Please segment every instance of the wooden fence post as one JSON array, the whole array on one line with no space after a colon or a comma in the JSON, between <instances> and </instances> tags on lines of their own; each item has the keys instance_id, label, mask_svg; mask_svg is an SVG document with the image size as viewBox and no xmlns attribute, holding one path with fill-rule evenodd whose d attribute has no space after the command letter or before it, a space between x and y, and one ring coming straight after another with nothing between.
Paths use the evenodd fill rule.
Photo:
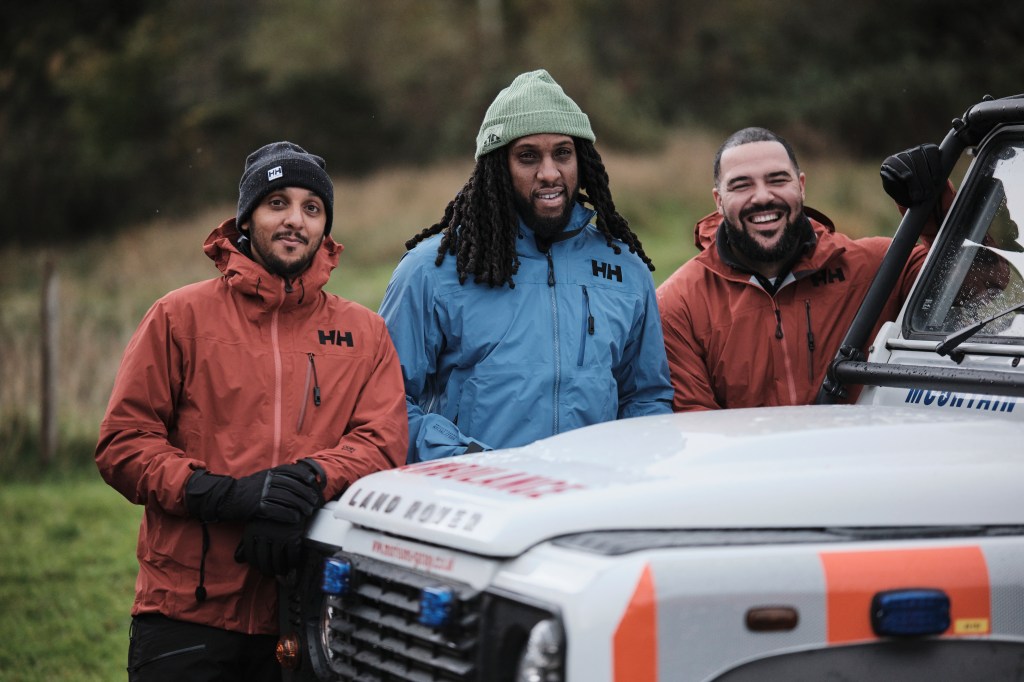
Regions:
<instances>
[{"instance_id":1,"label":"wooden fence post","mask_svg":"<svg viewBox=\"0 0 1024 682\"><path fill-rule=\"evenodd\" d=\"M47 254L44 264L41 309L41 394L40 455L42 464L47 467L53 463L58 445L57 412L57 352L59 340L58 325L58 280L55 263L53 256Z\"/></svg>"}]
</instances>

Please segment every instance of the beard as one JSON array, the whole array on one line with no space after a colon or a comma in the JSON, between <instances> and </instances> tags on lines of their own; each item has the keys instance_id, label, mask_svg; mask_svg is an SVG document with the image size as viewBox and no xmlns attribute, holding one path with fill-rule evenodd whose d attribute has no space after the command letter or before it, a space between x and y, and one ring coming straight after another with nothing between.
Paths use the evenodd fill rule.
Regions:
<instances>
[{"instance_id":1,"label":"beard","mask_svg":"<svg viewBox=\"0 0 1024 682\"><path fill-rule=\"evenodd\" d=\"M780 238L775 245L767 248L753 238L748 231L735 225L725 217L723 221L731 247L751 261L759 263L779 263L790 259L795 253L802 242L806 218L801 206L799 213L786 223ZM771 204L764 206L754 206L740 214L740 220L751 213L772 209L788 212L788 207L784 204Z\"/></svg>"},{"instance_id":2,"label":"beard","mask_svg":"<svg viewBox=\"0 0 1024 682\"><path fill-rule=\"evenodd\" d=\"M550 239L561 233L568 224L579 195L579 188L575 187L571 189L566 188L568 199L562 211L556 216L539 216L534 210L529 197L523 197L517 192L513 192L514 204L517 212L527 226L539 237Z\"/></svg>"},{"instance_id":3,"label":"beard","mask_svg":"<svg viewBox=\"0 0 1024 682\"><path fill-rule=\"evenodd\" d=\"M323 237L306 253L296 260L286 261L277 256L270 247L270 243L265 243L255 230L249 230L250 244L252 251L257 254L267 270L282 277L290 279L306 270L312 262L322 242ZM295 236L308 245L308 241L304 235L299 234Z\"/></svg>"}]
</instances>

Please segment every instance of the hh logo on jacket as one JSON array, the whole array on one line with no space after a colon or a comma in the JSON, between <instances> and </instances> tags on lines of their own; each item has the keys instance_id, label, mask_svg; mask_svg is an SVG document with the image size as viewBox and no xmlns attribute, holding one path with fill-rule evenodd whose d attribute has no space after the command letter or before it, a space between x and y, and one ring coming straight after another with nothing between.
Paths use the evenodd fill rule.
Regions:
<instances>
[{"instance_id":1,"label":"hh logo on jacket","mask_svg":"<svg viewBox=\"0 0 1024 682\"><path fill-rule=\"evenodd\" d=\"M339 330L318 330L319 341L321 345L326 345L330 344L337 345L345 345L349 347L354 347L354 342L352 332L350 331L343 332Z\"/></svg>"},{"instance_id":2,"label":"hh logo on jacket","mask_svg":"<svg viewBox=\"0 0 1024 682\"><path fill-rule=\"evenodd\" d=\"M591 259L593 275L596 277L603 277L607 279L622 282L622 270L620 265L613 265Z\"/></svg>"},{"instance_id":3,"label":"hh logo on jacket","mask_svg":"<svg viewBox=\"0 0 1024 682\"><path fill-rule=\"evenodd\" d=\"M845 281L845 276L843 268L839 267L833 270L822 270L817 272L810 276L811 283L816 287L822 285Z\"/></svg>"}]
</instances>

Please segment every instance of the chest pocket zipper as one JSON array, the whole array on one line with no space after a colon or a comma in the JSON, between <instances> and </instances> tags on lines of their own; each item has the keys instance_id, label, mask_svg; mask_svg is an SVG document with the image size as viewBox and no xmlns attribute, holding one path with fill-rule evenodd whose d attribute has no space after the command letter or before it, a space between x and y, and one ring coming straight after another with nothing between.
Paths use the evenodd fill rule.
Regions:
<instances>
[{"instance_id":1,"label":"chest pocket zipper","mask_svg":"<svg viewBox=\"0 0 1024 682\"><path fill-rule=\"evenodd\" d=\"M582 367L584 363L587 340L587 336L594 336L595 326L595 322L590 307L589 293L586 286L582 285L582 291L583 301L581 339L577 365Z\"/></svg>"},{"instance_id":2,"label":"chest pocket zipper","mask_svg":"<svg viewBox=\"0 0 1024 682\"><path fill-rule=\"evenodd\" d=\"M301 431L306 411L307 401L305 396L309 394L311 383L312 385L312 391L313 403L315 407L321 406L321 391L319 386L314 357L314 353L307 353L309 361L307 370L305 386L303 392L303 399L297 422L296 430Z\"/></svg>"}]
</instances>

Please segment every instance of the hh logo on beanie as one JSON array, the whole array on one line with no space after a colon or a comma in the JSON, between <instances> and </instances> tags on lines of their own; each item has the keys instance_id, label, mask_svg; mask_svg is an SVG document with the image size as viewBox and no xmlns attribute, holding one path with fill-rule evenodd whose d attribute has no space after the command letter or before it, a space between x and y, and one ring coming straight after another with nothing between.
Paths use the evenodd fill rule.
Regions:
<instances>
[{"instance_id":1,"label":"hh logo on beanie","mask_svg":"<svg viewBox=\"0 0 1024 682\"><path fill-rule=\"evenodd\" d=\"M308 152L294 143L283 141L266 145L247 156L243 173L239 183L239 197L235 221L240 227L249 219L254 209L260 201L274 190L285 187L302 187L315 192L324 202L326 217L325 234L330 234L333 218L333 184L327 172L324 158Z\"/></svg>"}]
</instances>

